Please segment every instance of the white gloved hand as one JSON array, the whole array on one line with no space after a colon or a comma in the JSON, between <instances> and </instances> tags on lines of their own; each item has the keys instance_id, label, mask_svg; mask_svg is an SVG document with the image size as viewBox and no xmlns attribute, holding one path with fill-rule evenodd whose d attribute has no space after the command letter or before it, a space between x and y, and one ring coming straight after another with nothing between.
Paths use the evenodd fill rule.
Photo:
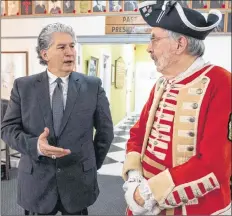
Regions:
<instances>
[{"instance_id":1,"label":"white gloved hand","mask_svg":"<svg viewBox=\"0 0 232 216\"><path fill-rule=\"evenodd\" d=\"M139 182L130 182L129 184L128 182L127 192L126 190L125 197L126 201L128 206L129 206L129 208L133 213L133 215L141 215L146 213L147 211L146 209L141 206L138 205L134 199L134 193L136 189L139 185Z\"/></svg>"},{"instance_id":2,"label":"white gloved hand","mask_svg":"<svg viewBox=\"0 0 232 216\"><path fill-rule=\"evenodd\" d=\"M126 192L128 189L128 184L132 182L136 182L140 183L142 180L143 179L144 179L142 175L141 175L139 171L135 170L130 170L128 173L128 179L123 185L123 190Z\"/></svg>"}]
</instances>

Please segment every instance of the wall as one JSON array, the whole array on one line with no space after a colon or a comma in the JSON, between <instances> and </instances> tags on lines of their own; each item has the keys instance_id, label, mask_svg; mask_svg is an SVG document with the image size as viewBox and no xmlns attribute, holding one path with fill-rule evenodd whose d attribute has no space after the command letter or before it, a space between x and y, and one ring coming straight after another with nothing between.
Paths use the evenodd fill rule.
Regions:
<instances>
[{"instance_id":1,"label":"wall","mask_svg":"<svg viewBox=\"0 0 232 216\"><path fill-rule=\"evenodd\" d=\"M83 73L87 74L87 67L86 60L89 60L91 56L98 58L99 58L100 61L102 51L110 52L111 56L111 61L115 66L115 62L120 56L125 60L123 61L127 61L128 57L128 45L119 44L117 45L83 45L82 48L82 52L83 60L82 58L83 69ZM111 84L110 103L110 107L114 125L118 123L120 121L126 116L126 89L127 91L126 79L125 82L124 87L120 89L116 88L114 84ZM133 87L131 94L131 110L134 111L134 87ZM133 45L129 45L129 50L133 51ZM99 64L98 70L100 70L100 66ZM130 85L134 86L134 83ZM132 79L131 81L130 79L131 83L132 83Z\"/></svg>"},{"instance_id":2,"label":"wall","mask_svg":"<svg viewBox=\"0 0 232 216\"><path fill-rule=\"evenodd\" d=\"M48 24L58 22L64 23L72 26L77 36L78 35L105 35L104 29L105 25L105 17L100 16L94 17L86 17L61 17L37 18L15 19L1 19L1 51L28 51L29 55L29 75L33 74L38 73L46 69L38 63L37 55L35 49L37 41L37 37L39 34L42 28ZM98 25L95 24L98 23ZM85 27L88 26L88 28Z\"/></svg>"},{"instance_id":3,"label":"wall","mask_svg":"<svg viewBox=\"0 0 232 216\"><path fill-rule=\"evenodd\" d=\"M136 76L135 83L136 87L135 94L135 111L139 113L146 102L149 96L150 91L157 79L161 74L157 72L155 66L153 62L150 58L150 55L146 51L147 45L136 45L136 53L135 57L136 61L136 71L135 78ZM214 35L214 36L211 35L206 38L205 43L206 50L204 56L203 56L206 61L210 61L213 64L221 66L225 68L231 72L231 36L218 36ZM151 79L151 73L156 76Z\"/></svg>"}]
</instances>

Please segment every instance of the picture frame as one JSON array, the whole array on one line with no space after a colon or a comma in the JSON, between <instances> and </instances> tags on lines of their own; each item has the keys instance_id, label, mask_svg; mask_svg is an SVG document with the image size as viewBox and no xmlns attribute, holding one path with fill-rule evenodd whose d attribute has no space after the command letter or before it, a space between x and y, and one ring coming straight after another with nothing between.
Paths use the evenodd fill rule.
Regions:
<instances>
[{"instance_id":1,"label":"picture frame","mask_svg":"<svg viewBox=\"0 0 232 216\"><path fill-rule=\"evenodd\" d=\"M93 0L92 3L92 12L95 13L102 13L106 12L107 5L107 1L105 0Z\"/></svg>"},{"instance_id":2,"label":"picture frame","mask_svg":"<svg viewBox=\"0 0 232 216\"><path fill-rule=\"evenodd\" d=\"M88 76L98 76L98 69L99 63L99 59L92 56L91 56L89 61L88 62Z\"/></svg>"},{"instance_id":3,"label":"picture frame","mask_svg":"<svg viewBox=\"0 0 232 216\"><path fill-rule=\"evenodd\" d=\"M227 32L230 32L231 34L231 12L229 13L227 13Z\"/></svg>"},{"instance_id":4,"label":"picture frame","mask_svg":"<svg viewBox=\"0 0 232 216\"><path fill-rule=\"evenodd\" d=\"M209 5L208 4L209 2L205 0L196 0L192 1L192 9L207 9Z\"/></svg>"},{"instance_id":5,"label":"picture frame","mask_svg":"<svg viewBox=\"0 0 232 216\"><path fill-rule=\"evenodd\" d=\"M218 9L225 8L225 2L226 4L225 0L210 0L209 3L210 10L211 9Z\"/></svg>"},{"instance_id":6,"label":"picture frame","mask_svg":"<svg viewBox=\"0 0 232 216\"><path fill-rule=\"evenodd\" d=\"M48 3L48 13L53 15L56 14L61 14L62 10L62 1L58 0L50 0Z\"/></svg>"},{"instance_id":7,"label":"picture frame","mask_svg":"<svg viewBox=\"0 0 232 216\"><path fill-rule=\"evenodd\" d=\"M7 1L3 0L1 2L1 16L5 16L7 11L6 8L6 2Z\"/></svg>"},{"instance_id":8,"label":"picture frame","mask_svg":"<svg viewBox=\"0 0 232 216\"><path fill-rule=\"evenodd\" d=\"M75 1L73 0L64 0L63 3L63 13L73 13L75 9Z\"/></svg>"},{"instance_id":9,"label":"picture frame","mask_svg":"<svg viewBox=\"0 0 232 216\"><path fill-rule=\"evenodd\" d=\"M78 0L80 1L75 1L76 6L75 4L75 6L77 13L82 14L83 14L91 12L91 1L85 0Z\"/></svg>"},{"instance_id":10,"label":"picture frame","mask_svg":"<svg viewBox=\"0 0 232 216\"><path fill-rule=\"evenodd\" d=\"M126 73L126 65L122 57L120 57L116 60L115 61L115 87L119 89L123 88L124 86L125 79Z\"/></svg>"},{"instance_id":11,"label":"picture frame","mask_svg":"<svg viewBox=\"0 0 232 216\"><path fill-rule=\"evenodd\" d=\"M48 4L47 4L48 2L44 0L43 1L39 1L37 0L33 2L33 10L34 14L38 14L36 15L42 14L46 14L48 10Z\"/></svg>"},{"instance_id":12,"label":"picture frame","mask_svg":"<svg viewBox=\"0 0 232 216\"><path fill-rule=\"evenodd\" d=\"M138 3L142 3L140 2L139 2L135 0L133 1L124 1L123 8L125 12L132 11L136 11L134 10L138 9Z\"/></svg>"},{"instance_id":13,"label":"picture frame","mask_svg":"<svg viewBox=\"0 0 232 216\"><path fill-rule=\"evenodd\" d=\"M123 4L122 0L116 0L118 1L113 0L109 0L109 5L108 3L109 7L108 11L111 12L121 12L123 9Z\"/></svg>"},{"instance_id":14,"label":"picture frame","mask_svg":"<svg viewBox=\"0 0 232 216\"><path fill-rule=\"evenodd\" d=\"M114 84L115 82L115 65L112 64L111 67L111 84Z\"/></svg>"},{"instance_id":15,"label":"picture frame","mask_svg":"<svg viewBox=\"0 0 232 216\"><path fill-rule=\"evenodd\" d=\"M10 16L14 16L19 15L20 9L19 1L7 1L7 15Z\"/></svg>"},{"instance_id":16,"label":"picture frame","mask_svg":"<svg viewBox=\"0 0 232 216\"><path fill-rule=\"evenodd\" d=\"M15 79L21 77L28 76L28 52L26 51L13 51L9 52L1 52L1 99L5 99L8 100L10 99L11 89L13 88L13 84Z\"/></svg>"},{"instance_id":17,"label":"picture frame","mask_svg":"<svg viewBox=\"0 0 232 216\"><path fill-rule=\"evenodd\" d=\"M32 3L33 5L32 0L21 0L20 3L21 4L20 7L21 15L32 15L32 7L33 9L32 5Z\"/></svg>"}]
</instances>

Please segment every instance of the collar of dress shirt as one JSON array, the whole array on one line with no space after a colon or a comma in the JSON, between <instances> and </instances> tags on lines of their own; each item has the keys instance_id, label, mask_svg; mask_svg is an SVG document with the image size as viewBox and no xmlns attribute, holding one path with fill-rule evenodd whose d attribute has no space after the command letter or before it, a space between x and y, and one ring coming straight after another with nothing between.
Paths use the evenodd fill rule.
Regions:
<instances>
[{"instance_id":1,"label":"collar of dress shirt","mask_svg":"<svg viewBox=\"0 0 232 216\"><path fill-rule=\"evenodd\" d=\"M55 82L58 77L57 76L53 74L47 69L47 71L49 82L50 85ZM68 84L69 79L69 75L68 75L64 77L60 77L62 80L63 84Z\"/></svg>"}]
</instances>

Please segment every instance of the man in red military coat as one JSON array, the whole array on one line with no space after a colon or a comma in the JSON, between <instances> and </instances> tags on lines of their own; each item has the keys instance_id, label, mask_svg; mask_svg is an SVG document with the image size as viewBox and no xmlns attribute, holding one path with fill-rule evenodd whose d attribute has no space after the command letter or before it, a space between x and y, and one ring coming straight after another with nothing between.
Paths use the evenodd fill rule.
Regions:
<instances>
[{"instance_id":1,"label":"man in red military coat","mask_svg":"<svg viewBox=\"0 0 232 216\"><path fill-rule=\"evenodd\" d=\"M209 12L207 19L200 13L191 9L185 8L175 1L153 2L149 1L139 4L140 12L145 21L152 27L151 40L147 49L155 63L157 70L164 75L156 83L150 94L149 98L143 109L138 122L132 127L127 145L126 155L123 170L125 197L128 206L127 215L212 215L224 215L231 212L230 182L231 170L231 143L228 138L228 123L231 110L231 73L223 68L204 61L202 57L205 49L203 40L221 21L222 15L219 11L215 10Z\"/></svg>"}]
</instances>

